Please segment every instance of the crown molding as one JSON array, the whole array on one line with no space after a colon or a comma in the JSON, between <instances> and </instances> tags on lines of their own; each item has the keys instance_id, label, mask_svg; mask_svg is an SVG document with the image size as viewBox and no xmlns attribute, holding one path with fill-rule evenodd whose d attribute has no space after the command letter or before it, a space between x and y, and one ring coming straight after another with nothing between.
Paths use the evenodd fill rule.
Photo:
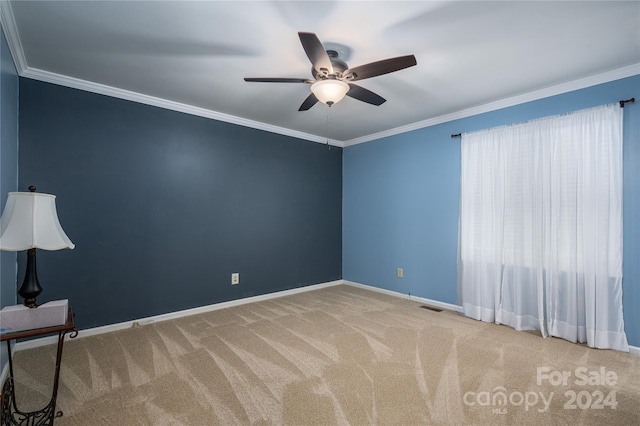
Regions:
<instances>
[{"instance_id":1,"label":"crown molding","mask_svg":"<svg viewBox=\"0 0 640 426\"><path fill-rule=\"evenodd\" d=\"M272 125L227 114L143 94L76 78L27 67L20 75L24 77L90 92L162 108L239 125L319 143L342 147L342 142L282 127Z\"/></svg>"},{"instance_id":2,"label":"crown molding","mask_svg":"<svg viewBox=\"0 0 640 426\"><path fill-rule=\"evenodd\" d=\"M19 76L131 101L252 128L305 140L344 148L350 146L420 129L524 103L533 101L640 74L640 63L534 91L420 121L403 126L345 141L341 141L252 120L143 94L33 68L28 67L18 32L10 2L6 0L0 0L0 20Z\"/></svg>"},{"instance_id":3,"label":"crown molding","mask_svg":"<svg viewBox=\"0 0 640 426\"><path fill-rule=\"evenodd\" d=\"M640 63L534 91L432 118L346 141L341 141L268 124L181 103L97 83L19 65L16 60L16 66L20 75L24 77L86 91L167 109L265 131L323 144L327 144L343 148L432 126L537 100L629 77L640 74ZM24 59L23 50L11 48L12 56ZM8 44L12 45L15 40L19 41L19 36L15 33L15 38Z\"/></svg>"},{"instance_id":4,"label":"crown molding","mask_svg":"<svg viewBox=\"0 0 640 426\"><path fill-rule=\"evenodd\" d=\"M309 141L340 147L344 146L342 141L335 140L320 136L226 114L206 109L143 94L76 78L29 67L22 46L10 1L0 0L0 23L4 32L19 76L45 82L135 102L225 122Z\"/></svg>"},{"instance_id":5,"label":"crown molding","mask_svg":"<svg viewBox=\"0 0 640 426\"><path fill-rule=\"evenodd\" d=\"M7 39L8 45L16 67L18 74L21 75L27 67L27 63L22 46L10 2L6 0L0 0L0 21L4 34Z\"/></svg>"},{"instance_id":6,"label":"crown molding","mask_svg":"<svg viewBox=\"0 0 640 426\"><path fill-rule=\"evenodd\" d=\"M350 146L436 125L517 105L565 93L640 74L640 62L632 65L603 73L598 74L512 97L466 109L395 128L346 141L344 141L344 147Z\"/></svg>"}]
</instances>

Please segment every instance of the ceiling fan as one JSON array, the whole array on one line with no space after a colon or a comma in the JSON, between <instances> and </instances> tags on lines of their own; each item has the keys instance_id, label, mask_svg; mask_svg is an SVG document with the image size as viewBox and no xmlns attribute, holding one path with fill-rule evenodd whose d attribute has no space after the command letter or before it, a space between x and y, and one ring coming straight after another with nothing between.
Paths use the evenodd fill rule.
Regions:
<instances>
[{"instance_id":1,"label":"ceiling fan","mask_svg":"<svg viewBox=\"0 0 640 426\"><path fill-rule=\"evenodd\" d=\"M353 82L401 70L417 64L414 54L382 60L351 68L340 58L335 50L326 50L316 35L308 32L299 32L298 34L302 45L312 65L312 78L243 78L248 82L295 83L311 84L311 93L300 106L299 111L307 111L319 101L330 106L342 100L345 95L376 106L383 104L386 100L374 92L352 83Z\"/></svg>"}]
</instances>

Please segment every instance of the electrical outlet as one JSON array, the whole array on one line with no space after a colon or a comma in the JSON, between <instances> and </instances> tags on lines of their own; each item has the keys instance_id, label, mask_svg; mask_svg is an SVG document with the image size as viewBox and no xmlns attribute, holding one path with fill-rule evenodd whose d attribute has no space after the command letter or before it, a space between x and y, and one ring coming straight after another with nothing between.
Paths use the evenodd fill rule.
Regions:
<instances>
[{"instance_id":1,"label":"electrical outlet","mask_svg":"<svg viewBox=\"0 0 640 426\"><path fill-rule=\"evenodd\" d=\"M232 273L231 278L231 283L232 285L236 285L239 284L239 273Z\"/></svg>"},{"instance_id":2,"label":"electrical outlet","mask_svg":"<svg viewBox=\"0 0 640 426\"><path fill-rule=\"evenodd\" d=\"M403 278L403 268L397 268L397 277L399 278Z\"/></svg>"}]
</instances>

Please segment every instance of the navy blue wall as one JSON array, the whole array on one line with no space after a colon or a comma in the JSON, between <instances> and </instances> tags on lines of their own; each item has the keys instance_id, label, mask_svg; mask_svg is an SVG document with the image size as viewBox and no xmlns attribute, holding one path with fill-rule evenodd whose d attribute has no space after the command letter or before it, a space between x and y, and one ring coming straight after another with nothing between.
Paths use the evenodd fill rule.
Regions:
<instances>
[{"instance_id":1,"label":"navy blue wall","mask_svg":"<svg viewBox=\"0 0 640 426\"><path fill-rule=\"evenodd\" d=\"M8 193L17 189L18 169L18 90L19 86L17 72L3 32L0 30L0 209L4 209ZM16 253L0 251L0 307L16 304ZM7 361L5 344L0 349L0 371Z\"/></svg>"},{"instance_id":2,"label":"navy blue wall","mask_svg":"<svg viewBox=\"0 0 640 426\"><path fill-rule=\"evenodd\" d=\"M17 190L18 168L18 76L4 33L0 31L0 140L0 209L3 209L9 192ZM0 251L0 306L12 305L16 303L16 253Z\"/></svg>"},{"instance_id":3,"label":"navy blue wall","mask_svg":"<svg viewBox=\"0 0 640 426\"><path fill-rule=\"evenodd\" d=\"M640 99L640 75L600 85L442 124L346 148L344 152L343 199L343 279L452 304L457 302L456 266L460 171L460 139L451 139L450 135L533 119L632 98ZM640 346L640 112L640 103L625 107L623 193L624 201L624 252L623 305L627 337L631 345ZM396 270L404 267L404 278L396 278Z\"/></svg>"},{"instance_id":4,"label":"navy blue wall","mask_svg":"<svg viewBox=\"0 0 640 426\"><path fill-rule=\"evenodd\" d=\"M98 326L251 296L341 279L342 149L249 128L22 78L20 82L20 120L19 183L21 190L35 184L39 192L55 194L60 223L77 248L52 252L38 251L38 276L44 290L38 302L66 298L73 304L79 328ZM240 285L231 286L230 279L233 272L240 273ZM19 261L19 277L25 266Z\"/></svg>"}]
</instances>

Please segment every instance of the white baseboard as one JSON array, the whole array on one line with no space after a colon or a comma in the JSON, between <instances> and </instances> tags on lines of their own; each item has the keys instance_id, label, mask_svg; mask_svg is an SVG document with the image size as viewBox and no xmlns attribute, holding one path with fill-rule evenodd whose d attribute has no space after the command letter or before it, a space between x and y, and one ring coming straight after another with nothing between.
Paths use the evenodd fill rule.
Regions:
<instances>
[{"instance_id":1,"label":"white baseboard","mask_svg":"<svg viewBox=\"0 0 640 426\"><path fill-rule=\"evenodd\" d=\"M344 284L343 279L334 281L310 285L292 289L261 295L244 298L190 309L163 314L109 325L80 330L78 334L77 338L81 338L120 330L139 326L143 326L163 321L197 314L217 310L238 306L250 303L268 300L299 293L306 292L337 285ZM57 336L49 336L43 338L35 339L23 342L19 342L13 346L13 352L56 343L57 341Z\"/></svg>"},{"instance_id":2,"label":"white baseboard","mask_svg":"<svg viewBox=\"0 0 640 426\"><path fill-rule=\"evenodd\" d=\"M425 298L415 296L384 289L346 280L342 280L344 284L369 290L374 291L388 295L398 297L405 299L419 302L429 306L457 312L462 313L462 307L457 305L447 303Z\"/></svg>"},{"instance_id":3,"label":"white baseboard","mask_svg":"<svg viewBox=\"0 0 640 426\"><path fill-rule=\"evenodd\" d=\"M104 326L81 330L76 338L81 338L139 326L143 326L163 321L242 305L320 289L343 284L422 303L426 305L461 313L463 308L457 305L401 293L355 282L344 280L336 280L287 290L220 303L138 319ZM57 335L23 342L19 342L12 347L13 354L18 351L56 343ZM0 383L3 383L8 373L8 365L5 365L0 376ZM629 353L636 356L640 356L640 347L630 346Z\"/></svg>"},{"instance_id":4,"label":"white baseboard","mask_svg":"<svg viewBox=\"0 0 640 426\"><path fill-rule=\"evenodd\" d=\"M458 305L450 304L438 301L397 292L379 288L351 281L343 280L344 284L369 290L409 300L417 301L425 304L425 305L462 313L462 307ZM629 354L636 356L640 356L640 347L633 346L629 346Z\"/></svg>"},{"instance_id":5,"label":"white baseboard","mask_svg":"<svg viewBox=\"0 0 640 426\"><path fill-rule=\"evenodd\" d=\"M225 302L179 311L103 326L80 330L76 338L81 338L115 331L134 327L148 325L153 323L186 316L232 307L255 302L262 301L333 286L343 284L343 279L334 281L322 283L256 296ZM58 336L50 336L17 343L12 346L12 357L18 351L57 343ZM0 385L7 379L9 367L8 362L6 362L0 375Z\"/></svg>"}]
</instances>

